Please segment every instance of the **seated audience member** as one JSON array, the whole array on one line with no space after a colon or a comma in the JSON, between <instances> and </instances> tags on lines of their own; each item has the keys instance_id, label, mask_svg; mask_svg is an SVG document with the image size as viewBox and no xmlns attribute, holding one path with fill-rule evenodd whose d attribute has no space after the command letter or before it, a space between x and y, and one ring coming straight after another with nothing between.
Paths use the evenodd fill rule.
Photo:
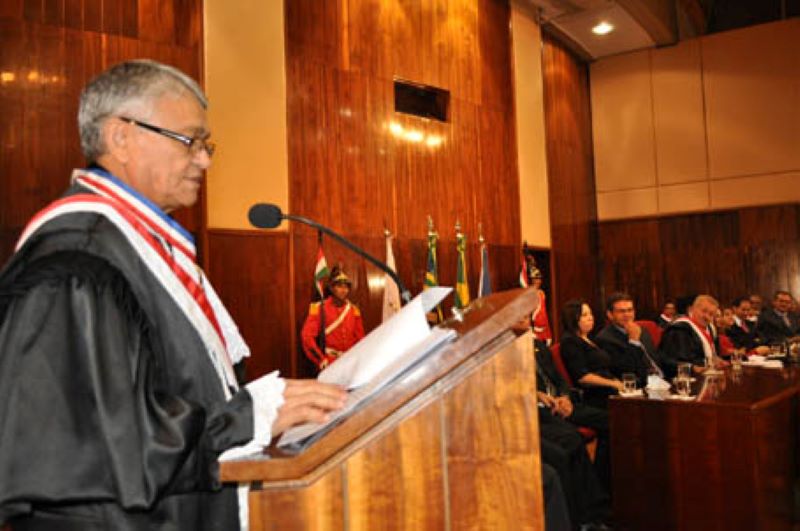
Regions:
<instances>
[{"instance_id":1,"label":"seated audience member","mask_svg":"<svg viewBox=\"0 0 800 531\"><path fill-rule=\"evenodd\" d=\"M792 296L787 291L779 290L774 295L771 308L762 310L759 315L756 327L756 334L763 345L768 345L779 344L784 342L789 338L797 335L800 328L797 317L789 312L793 302Z\"/></svg>"},{"instance_id":2,"label":"seated audience member","mask_svg":"<svg viewBox=\"0 0 800 531\"><path fill-rule=\"evenodd\" d=\"M663 329L670 325L674 320L676 316L677 311L675 301L672 299L667 299L665 302L661 313L656 321L657 325Z\"/></svg>"},{"instance_id":3,"label":"seated audience member","mask_svg":"<svg viewBox=\"0 0 800 531\"><path fill-rule=\"evenodd\" d=\"M555 438L550 434L540 433L540 451L541 461L555 470L560 481L569 512L570 520L582 529L602 529L601 521L609 516L609 496L599 481L586 451L583 439L576 430L559 432L559 437Z\"/></svg>"},{"instance_id":4,"label":"seated audience member","mask_svg":"<svg viewBox=\"0 0 800 531\"><path fill-rule=\"evenodd\" d=\"M541 464L541 476L543 492L543 501L545 517L545 531L552 531L571 530L572 526L569 514L565 495L556 470L551 466L543 462Z\"/></svg>"},{"instance_id":5,"label":"seated audience member","mask_svg":"<svg viewBox=\"0 0 800 531\"><path fill-rule=\"evenodd\" d=\"M711 295L698 295L688 310L688 315L680 317L665 330L662 337L659 350L663 367L667 376L671 378L677 373L677 363L687 362L692 364L694 372L701 373L709 362L715 365L723 364L717 355L713 339L709 329L719 304Z\"/></svg>"},{"instance_id":6,"label":"seated audience member","mask_svg":"<svg viewBox=\"0 0 800 531\"><path fill-rule=\"evenodd\" d=\"M755 327L748 319L751 313L752 309L751 303L749 297L738 297L732 302L733 318L733 322L729 328L727 334L735 348L744 348L749 351L755 348L758 344L755 332Z\"/></svg>"},{"instance_id":7,"label":"seated audience member","mask_svg":"<svg viewBox=\"0 0 800 531\"><path fill-rule=\"evenodd\" d=\"M718 354L723 358L728 359L736 348L727 334L733 323L733 310L730 308L718 309L715 314L714 321L714 327L716 331L716 346Z\"/></svg>"},{"instance_id":8,"label":"seated audience member","mask_svg":"<svg viewBox=\"0 0 800 531\"><path fill-rule=\"evenodd\" d=\"M763 308L763 299L760 295L756 294L749 295L749 300L751 304L751 312L747 320L752 323L755 328L758 318Z\"/></svg>"},{"instance_id":9,"label":"seated audience member","mask_svg":"<svg viewBox=\"0 0 800 531\"><path fill-rule=\"evenodd\" d=\"M635 321L635 311L632 298L628 294L619 292L611 295L608 299L606 305L606 315L608 323L595 338L596 343L611 357L611 373L620 379L623 373L632 373L636 375L638 386L643 387L647 385L648 374L664 375L658 364L656 349L648 331L640 327Z\"/></svg>"},{"instance_id":10,"label":"seated audience member","mask_svg":"<svg viewBox=\"0 0 800 531\"><path fill-rule=\"evenodd\" d=\"M590 339L588 334L593 328L594 320L590 306L581 300L573 300L566 303L562 312L562 321L563 333L561 343L561 355L572 380L583 392L584 402L588 405L606 409L608 396L623 390L623 383L611 373L611 357Z\"/></svg>"},{"instance_id":11,"label":"seated audience member","mask_svg":"<svg viewBox=\"0 0 800 531\"><path fill-rule=\"evenodd\" d=\"M539 409L540 431L545 424L551 425L568 424L567 428L573 430L577 427L586 427L591 428L597 433L597 447L595 463L599 477L603 480L605 485L609 487L609 462L608 411L588 405L581 400L572 401L570 397L570 387L556 368L551 351L544 341L536 340L535 345L537 380L537 390L540 403L547 407Z\"/></svg>"}]
</instances>

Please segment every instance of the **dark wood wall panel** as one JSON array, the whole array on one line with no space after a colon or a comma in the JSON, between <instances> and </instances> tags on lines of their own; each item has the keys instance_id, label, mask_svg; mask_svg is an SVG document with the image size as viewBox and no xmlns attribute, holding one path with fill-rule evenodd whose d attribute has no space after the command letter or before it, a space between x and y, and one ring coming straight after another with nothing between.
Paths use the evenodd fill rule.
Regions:
<instances>
[{"instance_id":1,"label":"dark wood wall panel","mask_svg":"<svg viewBox=\"0 0 800 531\"><path fill-rule=\"evenodd\" d=\"M800 295L800 205L790 204L657 218L603 222L599 224L600 269L604 296L616 290L627 290L635 298L640 316L651 318L657 316L665 298L708 292L728 305L735 297L757 292L768 298L777 289L788 289L796 296Z\"/></svg>"},{"instance_id":2,"label":"dark wood wall panel","mask_svg":"<svg viewBox=\"0 0 800 531\"><path fill-rule=\"evenodd\" d=\"M29 218L66 188L71 170L85 164L80 151L76 119L78 100L82 88L89 79L112 64L131 58L147 57L173 64L202 82L202 28L203 14L201 0L43 0L39 1L3 0L0 4L0 150L0 264L8 258L14 241ZM199 233L203 227L202 208L198 207L179 214L178 218L193 232Z\"/></svg>"},{"instance_id":3,"label":"dark wood wall panel","mask_svg":"<svg viewBox=\"0 0 800 531\"><path fill-rule=\"evenodd\" d=\"M596 308L599 302L597 270L597 221L594 182L588 77L587 66L551 37L543 35L543 69L546 145L548 172L553 276L552 305L556 311L550 317L554 329L558 330L558 311L567 300L575 298L587 299Z\"/></svg>"},{"instance_id":4,"label":"dark wood wall panel","mask_svg":"<svg viewBox=\"0 0 800 531\"><path fill-rule=\"evenodd\" d=\"M290 276L289 238L286 232L233 231L210 229L208 233L208 259L207 274L251 349L252 357L246 362L248 376L264 374L276 369L287 375L295 372L295 359L291 354L294 345L291 318L291 284L285 280Z\"/></svg>"}]
</instances>

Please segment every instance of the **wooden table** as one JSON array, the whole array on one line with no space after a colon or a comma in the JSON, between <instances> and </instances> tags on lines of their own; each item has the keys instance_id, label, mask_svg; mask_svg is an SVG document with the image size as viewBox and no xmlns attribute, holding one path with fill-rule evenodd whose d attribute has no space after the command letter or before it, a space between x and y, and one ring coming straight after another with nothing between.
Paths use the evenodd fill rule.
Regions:
<instances>
[{"instance_id":1,"label":"wooden table","mask_svg":"<svg viewBox=\"0 0 800 531\"><path fill-rule=\"evenodd\" d=\"M738 375L729 370L713 384L700 377L693 385L693 395L705 387L697 400L689 402L643 398L613 398L610 402L614 519L616 529L651 530L725 530L792 529L793 486L796 477L798 430L797 401L800 373L797 369L746 368Z\"/></svg>"}]
</instances>

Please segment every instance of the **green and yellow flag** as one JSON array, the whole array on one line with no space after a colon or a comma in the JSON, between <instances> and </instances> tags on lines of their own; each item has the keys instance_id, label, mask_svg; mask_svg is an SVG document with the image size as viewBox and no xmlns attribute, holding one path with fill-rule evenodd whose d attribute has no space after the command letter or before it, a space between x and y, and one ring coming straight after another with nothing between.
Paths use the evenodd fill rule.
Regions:
<instances>
[{"instance_id":1,"label":"green and yellow flag","mask_svg":"<svg viewBox=\"0 0 800 531\"><path fill-rule=\"evenodd\" d=\"M437 251L438 233L434 231L432 218L428 217L428 232L427 236L428 244L428 248L426 270L423 289L438 286L438 270ZM443 322L443 316L441 307L437 305L436 310L438 318L438 322Z\"/></svg>"},{"instance_id":2,"label":"green and yellow flag","mask_svg":"<svg viewBox=\"0 0 800 531\"><path fill-rule=\"evenodd\" d=\"M456 224L456 243L458 256L457 265L456 287L455 294L455 307L460 309L466 308L470 301L469 287L467 275L466 252L466 236L460 231L460 223Z\"/></svg>"}]
</instances>

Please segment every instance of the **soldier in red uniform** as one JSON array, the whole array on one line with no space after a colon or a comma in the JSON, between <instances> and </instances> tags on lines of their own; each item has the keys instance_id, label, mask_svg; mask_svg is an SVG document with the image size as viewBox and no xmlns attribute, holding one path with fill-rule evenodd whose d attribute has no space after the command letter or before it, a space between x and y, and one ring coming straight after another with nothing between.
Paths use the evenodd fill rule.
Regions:
<instances>
[{"instance_id":1,"label":"soldier in red uniform","mask_svg":"<svg viewBox=\"0 0 800 531\"><path fill-rule=\"evenodd\" d=\"M546 297L544 292L541 288L542 284L542 273L538 268L533 267L530 273L531 277L532 285L537 291L539 298L539 304L532 317L533 330L535 338L544 341L549 345L553 339L546 308Z\"/></svg>"},{"instance_id":2,"label":"soldier in red uniform","mask_svg":"<svg viewBox=\"0 0 800 531\"><path fill-rule=\"evenodd\" d=\"M315 302L310 305L308 315L303 326L301 334L303 350L308 357L321 371L365 336L361 316L359 309L347 299L351 288L351 281L340 268L335 267L332 271L329 281L329 290L331 294L322 302ZM324 312L322 322L325 328L324 341L324 347L320 347L320 310L321 306Z\"/></svg>"}]
</instances>

